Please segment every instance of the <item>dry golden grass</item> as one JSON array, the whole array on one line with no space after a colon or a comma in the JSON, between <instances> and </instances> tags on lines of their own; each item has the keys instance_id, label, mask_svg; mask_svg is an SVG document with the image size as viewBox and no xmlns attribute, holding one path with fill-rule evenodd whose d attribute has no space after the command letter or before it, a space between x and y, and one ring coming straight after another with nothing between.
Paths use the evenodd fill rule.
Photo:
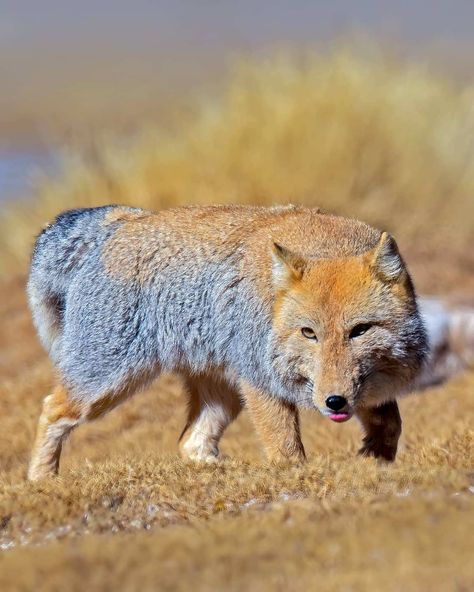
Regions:
<instances>
[{"instance_id":1,"label":"dry golden grass","mask_svg":"<svg viewBox=\"0 0 474 592\"><path fill-rule=\"evenodd\" d=\"M342 50L328 56L309 55L301 59L283 56L261 62L241 64L230 79L226 92L202 105L195 117L177 124L173 131L138 125L133 138L101 137L88 150L65 149L62 175L57 179L45 179L39 184L36 201L7 213L0 228L0 266L3 271L24 268L34 232L63 208L111 203L123 203L158 209L179 204L219 202L269 203L289 201L316 205L363 219L394 232L412 246L444 252L446 248L461 255L474 236L474 109L474 86L457 87L420 66L394 63L376 52L362 59Z\"/></svg>"},{"instance_id":2,"label":"dry golden grass","mask_svg":"<svg viewBox=\"0 0 474 592\"><path fill-rule=\"evenodd\" d=\"M227 590L231 591L258 590L300 591L315 590L330 592L404 591L469 592L474 584L471 549L460 541L468 541L473 531L468 521L472 516L472 501L462 495L450 500L449 507L438 498L398 499L390 503L390 510L381 510L380 502L364 513L320 511L314 502L288 502L260 510L249 510L232 517L216 518L196 525L107 537L95 535L85 539L54 542L47 547L20 549L11 553L1 562L0 585L6 590L14 580L18 589L29 590L138 590Z\"/></svg>"},{"instance_id":3,"label":"dry golden grass","mask_svg":"<svg viewBox=\"0 0 474 592\"><path fill-rule=\"evenodd\" d=\"M303 433L310 461L303 467L266 465L245 412L225 436L222 449L228 457L214 467L183 463L176 455L176 441L184 420L184 398L178 378L168 375L99 422L78 428L66 446L60 477L35 484L25 482L25 471L41 400L52 383L51 367L35 338L25 300L22 277L1 284L0 313L4 323L0 335L1 413L0 457L0 590L111 590L190 590L344 590L365 591L471 590L474 582L472 521L474 517L474 432L472 428L474 374L468 373L446 385L412 397L401 403L404 420L403 447L395 464L387 465L355 457L360 435L356 424L334 425L315 414L303 415Z\"/></svg>"}]
</instances>

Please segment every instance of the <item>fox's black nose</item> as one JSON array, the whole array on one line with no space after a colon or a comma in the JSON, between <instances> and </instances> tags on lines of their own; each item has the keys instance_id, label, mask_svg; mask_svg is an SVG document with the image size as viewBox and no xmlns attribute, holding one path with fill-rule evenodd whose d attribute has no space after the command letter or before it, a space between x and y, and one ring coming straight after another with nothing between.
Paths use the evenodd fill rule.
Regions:
<instances>
[{"instance_id":1,"label":"fox's black nose","mask_svg":"<svg viewBox=\"0 0 474 592\"><path fill-rule=\"evenodd\" d=\"M330 395L326 400L326 404L328 408L332 410L337 411L341 409L346 406L347 402L346 398L338 395Z\"/></svg>"}]
</instances>

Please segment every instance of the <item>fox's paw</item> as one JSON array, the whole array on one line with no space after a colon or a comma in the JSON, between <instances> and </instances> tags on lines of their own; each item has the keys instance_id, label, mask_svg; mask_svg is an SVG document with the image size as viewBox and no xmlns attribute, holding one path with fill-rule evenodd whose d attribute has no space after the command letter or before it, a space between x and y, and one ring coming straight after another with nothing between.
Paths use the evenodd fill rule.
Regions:
<instances>
[{"instance_id":1,"label":"fox's paw","mask_svg":"<svg viewBox=\"0 0 474 592\"><path fill-rule=\"evenodd\" d=\"M50 466L38 463L31 463L28 469L27 476L27 480L34 482L53 477L57 476L57 470Z\"/></svg>"},{"instance_id":2,"label":"fox's paw","mask_svg":"<svg viewBox=\"0 0 474 592\"><path fill-rule=\"evenodd\" d=\"M214 463L218 461L219 457L219 451L217 446L208 442L200 442L193 438L189 438L188 440L180 445L180 454L183 459L201 463Z\"/></svg>"},{"instance_id":3,"label":"fox's paw","mask_svg":"<svg viewBox=\"0 0 474 592\"><path fill-rule=\"evenodd\" d=\"M391 462L395 460L397 449L397 445L398 444L370 437L366 437L363 441L363 445L359 451L359 455L365 456L369 456L382 459Z\"/></svg>"},{"instance_id":4,"label":"fox's paw","mask_svg":"<svg viewBox=\"0 0 474 592\"><path fill-rule=\"evenodd\" d=\"M210 464L218 462L219 458L218 454L208 454L197 451L195 451L188 453L181 451L181 455L183 459L188 461L202 463Z\"/></svg>"},{"instance_id":5,"label":"fox's paw","mask_svg":"<svg viewBox=\"0 0 474 592\"><path fill-rule=\"evenodd\" d=\"M296 446L292 446L281 450L280 449L267 451L267 457L270 463L275 464L298 465L303 464L306 460L304 449L301 447Z\"/></svg>"},{"instance_id":6,"label":"fox's paw","mask_svg":"<svg viewBox=\"0 0 474 592\"><path fill-rule=\"evenodd\" d=\"M201 454L197 452L189 454L185 454L181 453L181 457L186 460L193 462L210 464L215 463L219 460L219 455L207 454Z\"/></svg>"}]
</instances>

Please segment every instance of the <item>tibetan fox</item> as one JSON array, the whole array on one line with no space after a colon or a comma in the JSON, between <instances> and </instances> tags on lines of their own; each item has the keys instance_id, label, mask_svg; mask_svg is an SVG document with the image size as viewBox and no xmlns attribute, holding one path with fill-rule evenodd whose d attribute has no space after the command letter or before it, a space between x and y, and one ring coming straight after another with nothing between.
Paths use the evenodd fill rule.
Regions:
<instances>
[{"instance_id":1,"label":"tibetan fox","mask_svg":"<svg viewBox=\"0 0 474 592\"><path fill-rule=\"evenodd\" d=\"M305 459L299 428L298 406L311 407L337 423L357 417L365 431L361 453L394 460L402 425L395 398L409 390L427 355L427 337L417 306L413 285L393 237L361 222L298 206L266 207L222 206L177 208L157 213L120 206L108 206L64 212L37 237L27 292L36 327L57 371L57 383L51 394L45 398L29 470L29 478L35 480L57 472L63 440L76 425L103 415L164 371L176 371L184 377L189 395L188 419L179 442L183 457L207 462L218 457L218 443L225 429L246 405L270 459Z\"/></svg>"}]
</instances>

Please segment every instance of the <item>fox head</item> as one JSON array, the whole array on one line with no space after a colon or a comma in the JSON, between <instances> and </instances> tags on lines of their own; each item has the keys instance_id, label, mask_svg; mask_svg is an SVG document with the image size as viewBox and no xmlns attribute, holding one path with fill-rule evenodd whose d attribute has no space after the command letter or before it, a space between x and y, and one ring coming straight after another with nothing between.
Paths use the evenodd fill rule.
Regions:
<instances>
[{"instance_id":1,"label":"fox head","mask_svg":"<svg viewBox=\"0 0 474 592\"><path fill-rule=\"evenodd\" d=\"M360 408L375 406L406 391L421 367L427 348L426 334L418 312L413 285L394 239L383 232L378 243L373 249L359 256L329 259L306 258L278 244L273 243L273 281L275 294L273 335L278 353L275 357L277 368L290 374L292 379L301 383L308 398L302 402L318 408L321 413L336 421L346 421Z\"/></svg>"}]
</instances>

